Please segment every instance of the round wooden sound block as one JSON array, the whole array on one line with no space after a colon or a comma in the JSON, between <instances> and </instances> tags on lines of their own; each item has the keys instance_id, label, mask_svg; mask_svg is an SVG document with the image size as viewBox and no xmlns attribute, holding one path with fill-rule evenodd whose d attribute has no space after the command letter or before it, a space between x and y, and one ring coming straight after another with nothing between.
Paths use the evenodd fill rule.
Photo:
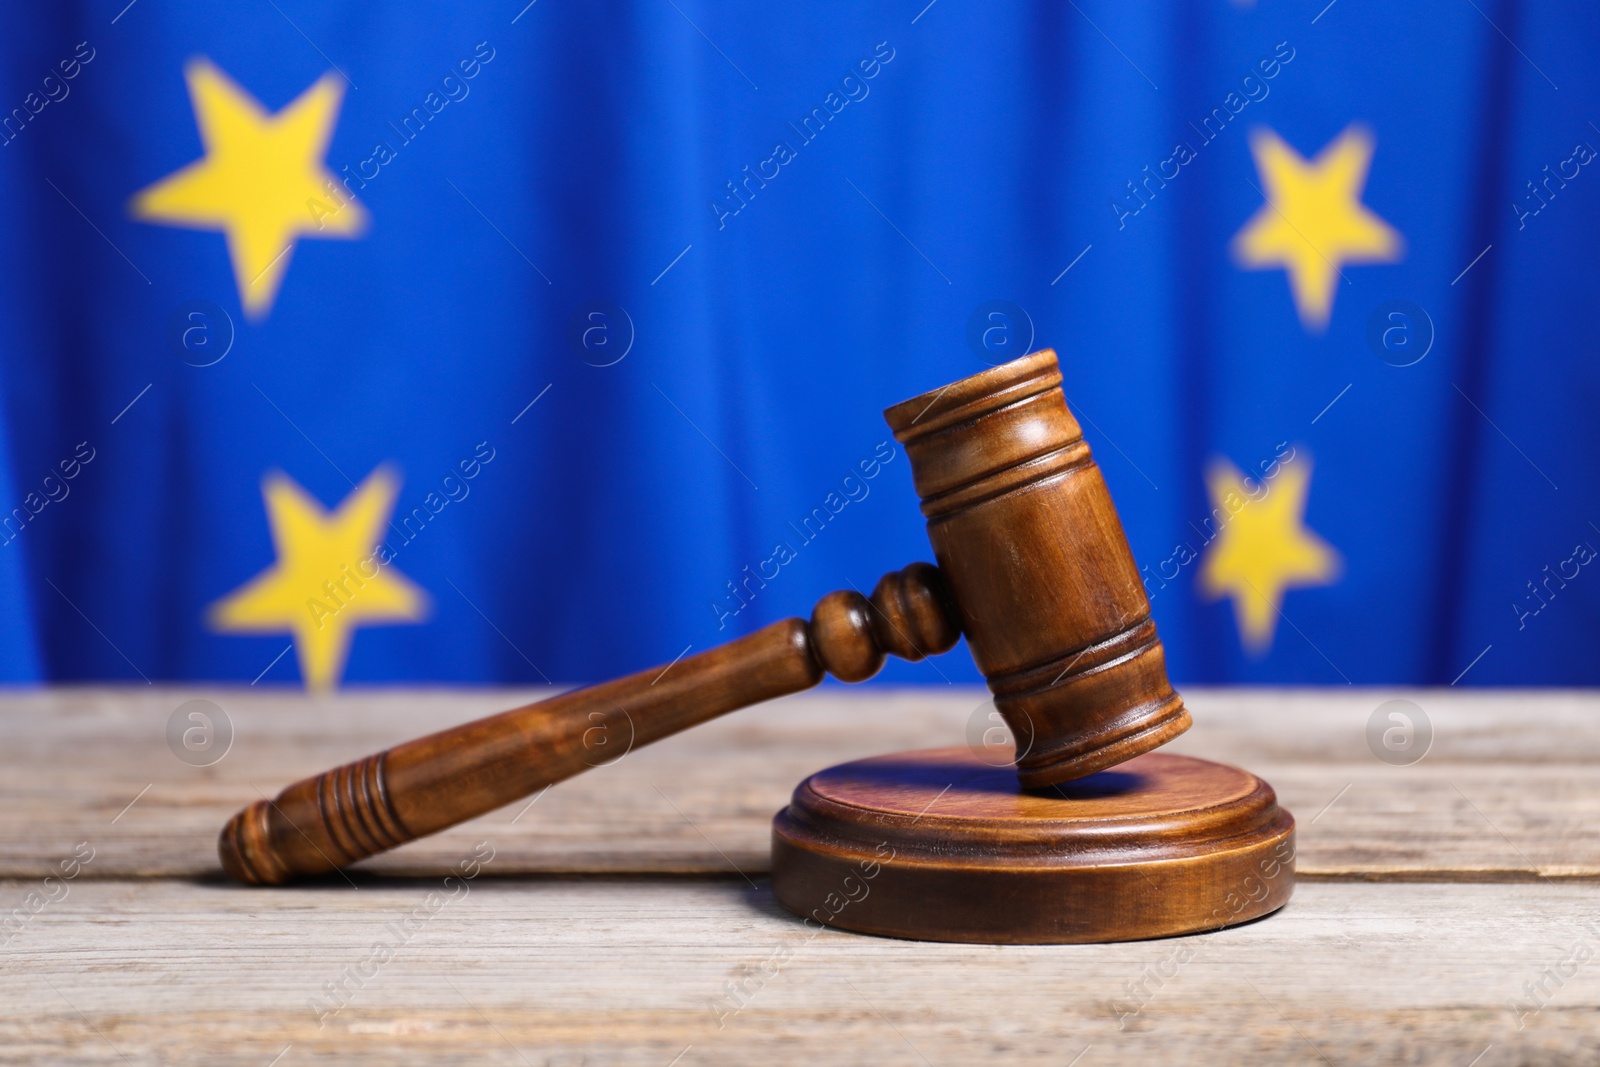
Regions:
<instances>
[{"instance_id":1,"label":"round wooden sound block","mask_svg":"<svg viewBox=\"0 0 1600 1067\"><path fill-rule=\"evenodd\" d=\"M1294 822L1265 781L1235 767L1181 755L1150 753L1061 786L1024 792L1011 765L994 766L966 747L890 754L831 767L803 781L773 823L773 890L784 907L815 922L859 932L919 940L988 943L1080 943L1147 939L1212 930L1267 915L1288 901L1294 884Z\"/></svg>"}]
</instances>

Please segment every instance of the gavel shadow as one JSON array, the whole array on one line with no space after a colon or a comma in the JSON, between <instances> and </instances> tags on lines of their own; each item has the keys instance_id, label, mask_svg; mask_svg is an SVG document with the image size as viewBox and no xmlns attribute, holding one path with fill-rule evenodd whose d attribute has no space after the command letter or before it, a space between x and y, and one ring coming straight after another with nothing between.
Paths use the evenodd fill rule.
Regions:
<instances>
[{"instance_id":1,"label":"gavel shadow","mask_svg":"<svg viewBox=\"0 0 1600 1067\"><path fill-rule=\"evenodd\" d=\"M1100 799L1128 794L1144 788L1146 781L1145 776L1123 771L1101 771L1071 782L1019 791L1027 795L1068 800Z\"/></svg>"},{"instance_id":2,"label":"gavel shadow","mask_svg":"<svg viewBox=\"0 0 1600 1067\"><path fill-rule=\"evenodd\" d=\"M874 786L957 795L1022 796L1068 801L1092 800L1124 795L1140 790L1148 781L1144 775L1124 770L1101 771L1063 784L1028 789L1022 786L1012 763L975 768L971 760L881 757L858 764ZM930 811L936 813L940 807L936 802Z\"/></svg>"},{"instance_id":3,"label":"gavel shadow","mask_svg":"<svg viewBox=\"0 0 1600 1067\"><path fill-rule=\"evenodd\" d=\"M770 898L768 872L711 871L684 871L627 870L588 872L520 870L496 872L485 869L476 879L465 879L445 866L435 870L375 871L356 866L338 871L302 876L277 886L241 888L236 881L220 869L173 878L175 882L199 888L224 889L232 893L249 892L277 898L298 892L344 890L439 888L443 880L450 878L454 886L464 881L468 886L553 885L584 883L730 883L745 891ZM773 914L790 915L781 909Z\"/></svg>"}]
</instances>

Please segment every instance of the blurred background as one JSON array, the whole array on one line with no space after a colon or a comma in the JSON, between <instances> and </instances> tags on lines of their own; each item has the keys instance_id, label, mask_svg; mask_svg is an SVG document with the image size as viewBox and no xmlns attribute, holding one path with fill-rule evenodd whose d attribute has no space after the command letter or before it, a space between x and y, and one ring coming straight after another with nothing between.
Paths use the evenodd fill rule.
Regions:
<instances>
[{"instance_id":1,"label":"blurred background","mask_svg":"<svg viewBox=\"0 0 1600 1067\"><path fill-rule=\"evenodd\" d=\"M0 65L0 679L10 682L206 680L326 689L359 683L568 683L598 680L702 650L930 554L904 456L882 422L882 408L1039 347L1052 347L1141 566L1175 681L1215 683L1565 685L1600 683L1600 433L1596 322L1600 276L1600 12L1592 4L1432 0L1395 7L1366 0L827 4L752 7L723 0L394 5L119 1L33 5L7 14ZM887 666L880 681L938 685L979 680L960 650L933 662Z\"/></svg>"}]
</instances>

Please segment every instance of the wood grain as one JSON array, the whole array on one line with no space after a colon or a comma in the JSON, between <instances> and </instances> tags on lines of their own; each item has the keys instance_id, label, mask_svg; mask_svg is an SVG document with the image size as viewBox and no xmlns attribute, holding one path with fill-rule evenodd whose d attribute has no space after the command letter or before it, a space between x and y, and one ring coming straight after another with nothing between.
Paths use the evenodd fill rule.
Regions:
<instances>
[{"instance_id":1,"label":"wood grain","mask_svg":"<svg viewBox=\"0 0 1600 1067\"><path fill-rule=\"evenodd\" d=\"M311 885L256 891L224 883L211 851L218 821L254 795L318 768L542 695L538 692L352 692L318 701L277 690L49 690L0 696L0 870L22 878L0 884L0 1062L249 1064L442 1062L538 1065L790 1062L948 1064L1002 1059L1019 1063L1236 1063L1585 1064L1600 1061L1600 781L1600 696L1572 693L1184 690L1196 727L1168 749L1236 763L1264 776L1298 818L1299 888L1287 907L1258 923L1182 940L1100 945L999 947L902 942L828 931L814 936L774 902L764 877L770 817L806 773L862 755L949 743L987 725L981 692L952 688L933 693L822 691L741 712L554 787L519 817L516 805ZM213 768L189 768L168 752L162 731L174 707L200 696L224 706L238 730L232 752ZM1387 767L1368 752L1363 732L1372 709L1394 696L1415 700L1434 723L1434 748L1414 767ZM43 881L81 842L95 851L62 892ZM339 1007L326 984L344 982L348 1005ZM394 957L373 964L380 941Z\"/></svg>"},{"instance_id":2,"label":"wood grain","mask_svg":"<svg viewBox=\"0 0 1600 1067\"><path fill-rule=\"evenodd\" d=\"M1196 726L1167 749L1236 764L1266 779L1297 820L1300 878L1483 879L1600 878L1600 696L1576 693L1339 690L1251 691L1184 689ZM42 877L81 840L98 850L84 878L193 876L216 871L215 831L234 810L307 773L543 695L542 691L352 691L318 700L283 691L139 689L63 689L0 695L0 767L7 803L0 806L0 876ZM520 804L369 861L362 867L392 874L440 875L492 827L499 852L495 873L759 873L767 870L770 821L798 781L824 766L878 753L962 742L971 720L986 727L984 693L966 688L857 693L839 686L747 709L553 787L520 816ZM163 731L172 709L196 696L216 701L232 718L237 736L229 755L210 769L186 766L168 752ZM1371 710L1394 696L1415 700L1432 719L1436 739L1427 757L1411 768L1384 766L1368 752L1363 732Z\"/></svg>"},{"instance_id":3,"label":"wood grain","mask_svg":"<svg viewBox=\"0 0 1600 1067\"><path fill-rule=\"evenodd\" d=\"M634 1064L662 1067L759 1062L861 1065L1003 1062L1024 1064L1195 1063L1501 1065L1593 1063L1600 1052L1600 957L1581 965L1521 1020L1507 1005L1581 943L1600 944L1595 885L1304 884L1286 908L1262 922L1180 940L1085 946L974 946L905 942L826 931L816 936L775 906L764 883L718 880L491 879L482 876L463 896L427 914L427 893L445 891L437 880L250 890L215 882L84 882L37 916L5 950L0 989L0 1063L269 1064L309 1063ZM324 990L343 978L349 989L344 1007ZM394 948L391 960L368 964L379 942ZM1 885L8 900L24 887Z\"/></svg>"}]
</instances>

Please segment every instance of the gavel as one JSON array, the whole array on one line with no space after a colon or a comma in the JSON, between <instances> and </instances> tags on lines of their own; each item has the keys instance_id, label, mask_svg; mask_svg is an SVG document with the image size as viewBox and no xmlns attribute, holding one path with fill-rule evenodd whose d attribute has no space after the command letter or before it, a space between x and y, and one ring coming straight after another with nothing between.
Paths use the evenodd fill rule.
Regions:
<instances>
[{"instance_id":1,"label":"gavel","mask_svg":"<svg viewBox=\"0 0 1600 1067\"><path fill-rule=\"evenodd\" d=\"M872 678L890 654L914 661L950 650L962 634L1016 742L1016 769L1022 788L1039 789L1076 779L1156 748L1189 728L1189 713L1170 685L1144 588L1101 473L1064 398L1056 354L1045 349L894 406L884 416L908 456L937 565L919 562L882 577L870 597L838 590L818 601L809 620L789 618L692 657L437 732L288 786L273 801L257 800L231 818L218 839L222 866L241 883L276 884L349 864L494 810L613 758L618 747L639 747L734 710L816 686L827 672L845 683Z\"/></svg>"}]
</instances>

